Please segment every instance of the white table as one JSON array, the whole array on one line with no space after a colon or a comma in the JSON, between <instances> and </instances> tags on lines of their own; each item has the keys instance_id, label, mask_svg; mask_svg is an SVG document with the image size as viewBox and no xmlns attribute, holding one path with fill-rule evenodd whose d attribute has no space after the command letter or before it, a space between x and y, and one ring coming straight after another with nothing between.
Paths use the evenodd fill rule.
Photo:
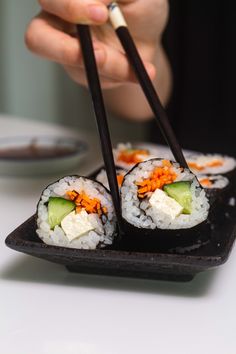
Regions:
<instances>
[{"instance_id":1,"label":"white table","mask_svg":"<svg viewBox=\"0 0 236 354\"><path fill-rule=\"evenodd\" d=\"M0 354L142 354L146 353L175 354L236 354L236 248L232 253L228 262L218 269L199 274L191 283L177 283L72 274L61 266L15 252L7 248L4 243L5 236L33 213L41 191L50 178L36 179L0 178L0 213L1 217L0 270ZM16 120L0 117L1 135L30 132L62 134L77 134L56 126L20 120ZM94 138L90 136L90 143L95 144L89 160L81 168L80 173L88 173L95 163L99 164L99 159ZM85 133L79 133L89 139Z\"/></svg>"}]
</instances>

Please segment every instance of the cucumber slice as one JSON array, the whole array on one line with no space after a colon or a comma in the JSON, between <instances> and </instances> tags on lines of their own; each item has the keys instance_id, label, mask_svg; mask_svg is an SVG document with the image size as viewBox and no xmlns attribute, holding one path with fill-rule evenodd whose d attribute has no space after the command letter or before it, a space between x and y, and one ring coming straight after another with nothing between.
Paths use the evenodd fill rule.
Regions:
<instances>
[{"instance_id":1,"label":"cucumber slice","mask_svg":"<svg viewBox=\"0 0 236 354\"><path fill-rule=\"evenodd\" d=\"M169 196L176 200L183 208L183 214L191 214L192 210L192 202L191 187L191 183L187 181L178 181L180 182L176 182L169 184L165 185L163 189L168 195Z\"/></svg>"},{"instance_id":2,"label":"cucumber slice","mask_svg":"<svg viewBox=\"0 0 236 354\"><path fill-rule=\"evenodd\" d=\"M48 207L48 219L51 229L54 229L56 225L60 225L60 224L64 217L68 215L69 213L75 209L75 203L69 200L59 197L51 197L49 198Z\"/></svg>"}]
</instances>

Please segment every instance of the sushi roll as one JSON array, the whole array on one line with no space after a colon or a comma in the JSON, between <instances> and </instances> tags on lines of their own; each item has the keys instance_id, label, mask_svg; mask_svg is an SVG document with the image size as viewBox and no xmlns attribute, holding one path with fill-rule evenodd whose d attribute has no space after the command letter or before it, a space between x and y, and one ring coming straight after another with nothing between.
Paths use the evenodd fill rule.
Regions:
<instances>
[{"instance_id":1,"label":"sushi roll","mask_svg":"<svg viewBox=\"0 0 236 354\"><path fill-rule=\"evenodd\" d=\"M210 189L223 189L228 186L229 182L228 178L225 177L221 175L200 175L198 179L202 187L207 190Z\"/></svg>"},{"instance_id":2,"label":"sushi roll","mask_svg":"<svg viewBox=\"0 0 236 354\"><path fill-rule=\"evenodd\" d=\"M102 184L109 190L109 186L108 181L107 174L105 170L106 169L101 169L97 175L96 175L95 179ZM119 167L116 167L117 181L119 189L120 188L122 184L124 177L124 176L127 172L127 171Z\"/></svg>"},{"instance_id":3,"label":"sushi roll","mask_svg":"<svg viewBox=\"0 0 236 354\"><path fill-rule=\"evenodd\" d=\"M222 203L225 199L230 197L232 193L232 185L227 177L225 177L221 175L201 175L197 177L201 185L205 190L211 206L216 206L220 204L221 201Z\"/></svg>"},{"instance_id":4,"label":"sushi roll","mask_svg":"<svg viewBox=\"0 0 236 354\"><path fill-rule=\"evenodd\" d=\"M169 248L186 245L190 245L197 241L205 227L202 228L203 225L208 224L209 202L204 190L200 185L195 176L187 169L180 167L178 163L160 159L153 159L148 161L137 164L130 172L125 175L121 190L121 199L122 215L127 229L126 234L132 235L133 241L138 241L144 245L149 243L151 249L156 245L162 248Z\"/></svg>"},{"instance_id":5,"label":"sushi roll","mask_svg":"<svg viewBox=\"0 0 236 354\"><path fill-rule=\"evenodd\" d=\"M91 249L102 248L112 244L116 233L116 220L111 197L109 193L100 183L84 177L74 176L67 176L54 183L50 184L43 192L39 201L37 211L37 234L46 244L81 249Z\"/></svg>"},{"instance_id":6,"label":"sushi roll","mask_svg":"<svg viewBox=\"0 0 236 354\"><path fill-rule=\"evenodd\" d=\"M116 164L127 170L131 168L136 164L145 160L149 158L150 154L149 150L147 149L143 149L137 148L133 146L129 143L125 144L119 143L121 144L118 144L117 148L113 150L114 158Z\"/></svg>"},{"instance_id":7,"label":"sushi roll","mask_svg":"<svg viewBox=\"0 0 236 354\"><path fill-rule=\"evenodd\" d=\"M218 154L195 154L193 155L188 157L187 162L190 169L193 173L197 175L208 174L217 175L221 174L222 175L226 175L227 177L231 177L229 176L236 171L236 161L233 157L225 156Z\"/></svg>"},{"instance_id":8,"label":"sushi roll","mask_svg":"<svg viewBox=\"0 0 236 354\"><path fill-rule=\"evenodd\" d=\"M113 149L113 152L115 163L121 167L127 170L129 170L137 164L137 163L145 161L150 159L159 157L161 156L165 158L170 158L170 152L168 148L159 146L157 147L133 145L129 143L123 144L125 143L121 143L119 144L118 144L116 149Z\"/></svg>"}]
</instances>

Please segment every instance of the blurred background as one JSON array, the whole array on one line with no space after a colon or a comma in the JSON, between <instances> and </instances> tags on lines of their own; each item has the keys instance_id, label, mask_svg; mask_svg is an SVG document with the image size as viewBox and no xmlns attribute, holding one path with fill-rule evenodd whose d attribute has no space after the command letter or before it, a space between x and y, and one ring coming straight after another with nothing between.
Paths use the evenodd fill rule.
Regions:
<instances>
[{"instance_id":1,"label":"blurred background","mask_svg":"<svg viewBox=\"0 0 236 354\"><path fill-rule=\"evenodd\" d=\"M234 1L210 0L206 1L198 0L169 0L170 6L170 13L169 22L164 37L164 44L171 63L174 81L174 88L168 108L168 114L182 147L205 152L218 152L236 156L236 141L235 137L236 121L235 93L236 71L236 9ZM150 129L152 139L156 139L156 130Z\"/></svg>"},{"instance_id":2,"label":"blurred background","mask_svg":"<svg viewBox=\"0 0 236 354\"><path fill-rule=\"evenodd\" d=\"M211 0L207 1L187 0L170 0L170 18L164 37L164 44L171 62L174 80L174 87L172 97L168 106L168 113L181 144L185 148L200 150L206 152L218 152L236 155L235 123L236 119L235 99L236 61L236 11L233 1ZM29 21L38 11L37 0L0 0L0 7L0 112L23 117L30 119L65 124L80 130L86 129L94 132L96 129L90 101L87 91L79 87L70 80L59 66L36 57L29 53L24 44L24 31ZM133 123L110 117L110 123L112 135L115 139L120 141L141 140L163 141L154 123Z\"/></svg>"}]
</instances>

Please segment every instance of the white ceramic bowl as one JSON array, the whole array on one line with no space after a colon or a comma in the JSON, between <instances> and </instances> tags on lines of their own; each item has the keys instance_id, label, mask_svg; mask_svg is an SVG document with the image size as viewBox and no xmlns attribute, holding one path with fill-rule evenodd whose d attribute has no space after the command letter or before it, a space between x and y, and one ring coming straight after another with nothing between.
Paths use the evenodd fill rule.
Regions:
<instances>
[{"instance_id":1,"label":"white ceramic bowl","mask_svg":"<svg viewBox=\"0 0 236 354\"><path fill-rule=\"evenodd\" d=\"M0 138L0 175L9 176L39 176L52 175L74 171L84 158L88 150L88 147L86 143L75 138L66 137L44 136L19 136L17 137L10 137ZM28 156L22 156L21 152L26 149ZM44 157L38 154L44 150ZM50 155L45 156L45 152L50 152ZM9 156L10 154L16 156Z\"/></svg>"}]
</instances>

